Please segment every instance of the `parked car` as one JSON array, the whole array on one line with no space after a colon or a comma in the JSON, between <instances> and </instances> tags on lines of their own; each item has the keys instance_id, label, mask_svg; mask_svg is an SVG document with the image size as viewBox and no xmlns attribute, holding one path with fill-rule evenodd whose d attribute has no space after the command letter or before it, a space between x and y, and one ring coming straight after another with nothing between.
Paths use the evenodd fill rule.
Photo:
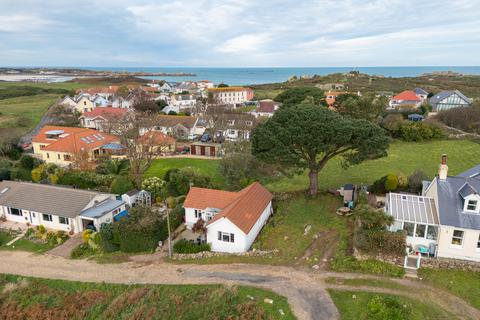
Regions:
<instances>
[{"instance_id":1,"label":"parked car","mask_svg":"<svg viewBox=\"0 0 480 320\"><path fill-rule=\"evenodd\" d=\"M202 142L208 142L212 140L212 136L211 138L210 134L206 133L208 134L203 134L200 140Z\"/></svg>"}]
</instances>

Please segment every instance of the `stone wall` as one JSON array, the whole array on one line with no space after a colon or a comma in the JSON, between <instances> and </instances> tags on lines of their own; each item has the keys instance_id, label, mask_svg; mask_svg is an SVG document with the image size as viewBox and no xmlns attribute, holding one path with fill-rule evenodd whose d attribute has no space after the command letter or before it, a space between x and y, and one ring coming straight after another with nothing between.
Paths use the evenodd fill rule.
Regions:
<instances>
[{"instance_id":1,"label":"stone wall","mask_svg":"<svg viewBox=\"0 0 480 320\"><path fill-rule=\"evenodd\" d=\"M463 260L444 258L422 258L421 263L421 267L432 268L452 269L456 269L470 271L480 272L480 262L469 261Z\"/></svg>"},{"instance_id":2,"label":"stone wall","mask_svg":"<svg viewBox=\"0 0 480 320\"><path fill-rule=\"evenodd\" d=\"M262 250L254 250L249 251L240 253L233 253L213 252L207 251L191 254L184 254L174 253L172 257L173 261L174 260L201 259L206 258L222 256L248 256L252 257L269 256L273 256L278 253L278 249L264 251Z\"/></svg>"},{"instance_id":3,"label":"stone wall","mask_svg":"<svg viewBox=\"0 0 480 320\"><path fill-rule=\"evenodd\" d=\"M403 268L404 262L404 257L394 256L395 255L376 254L377 255L371 254L366 254L359 251L358 249L354 248L354 254L353 254L356 259L361 261L366 260L377 260L395 265L402 266Z\"/></svg>"}]
</instances>

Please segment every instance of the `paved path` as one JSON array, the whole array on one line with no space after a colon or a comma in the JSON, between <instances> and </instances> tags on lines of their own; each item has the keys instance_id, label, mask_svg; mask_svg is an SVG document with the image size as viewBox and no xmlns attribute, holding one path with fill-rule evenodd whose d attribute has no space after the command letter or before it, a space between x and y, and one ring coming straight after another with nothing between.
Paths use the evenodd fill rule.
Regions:
<instances>
[{"instance_id":1,"label":"paved path","mask_svg":"<svg viewBox=\"0 0 480 320\"><path fill-rule=\"evenodd\" d=\"M73 249L82 243L82 233L77 233L68 239L67 241L60 245L47 252L47 254L67 258L69 258L71 253Z\"/></svg>"},{"instance_id":2,"label":"paved path","mask_svg":"<svg viewBox=\"0 0 480 320\"><path fill-rule=\"evenodd\" d=\"M58 279L93 282L125 283L129 284L138 283L167 284L206 284L247 285L265 288L287 297L293 311L298 319L339 319L339 313L327 292L327 288L346 290L380 292L406 296L429 303L434 303L461 319L480 319L480 311L474 308L465 301L442 290L430 286L418 280L400 279L391 280L405 286L408 291L402 290L371 287L353 287L345 285L325 284L326 277L377 279L386 279L362 274L339 273L323 271L315 272L279 266L240 264L218 265L178 265L152 259L148 254L149 259L137 255L136 260L120 264L100 264L87 260L71 260L56 256L48 255L38 255L26 252L13 252L2 251L0 255L0 273L8 273L29 276Z\"/></svg>"}]
</instances>

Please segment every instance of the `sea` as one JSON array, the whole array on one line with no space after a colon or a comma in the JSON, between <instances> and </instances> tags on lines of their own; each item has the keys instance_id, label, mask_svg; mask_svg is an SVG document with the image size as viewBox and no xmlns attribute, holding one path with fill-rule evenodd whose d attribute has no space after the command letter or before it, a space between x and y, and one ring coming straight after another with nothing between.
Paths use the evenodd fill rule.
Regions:
<instances>
[{"instance_id":1,"label":"sea","mask_svg":"<svg viewBox=\"0 0 480 320\"><path fill-rule=\"evenodd\" d=\"M244 85L274 83L287 81L292 76L302 76L325 75L335 73L345 73L351 71L358 71L365 74L389 77L412 77L421 75L427 73L435 72L450 71L468 75L480 75L480 66L409 66L407 67L275 67L223 68L195 67L130 67L126 68L90 67L85 67L85 69L111 71L150 72L181 73L188 73L195 74L195 76L180 76L144 77L144 78L170 81L174 82L187 81L210 80L216 84L223 83L231 85Z\"/></svg>"},{"instance_id":2,"label":"sea","mask_svg":"<svg viewBox=\"0 0 480 320\"><path fill-rule=\"evenodd\" d=\"M389 77L412 77L421 75L426 73L450 71L468 75L480 75L480 66L413 66L391 67L385 67L229 67L222 68L200 67L77 67L74 69L80 69L105 71L139 72L166 73L170 74L177 73L194 74L194 76L159 76L141 77L148 79L164 80L172 82L209 80L217 84L223 83L231 85L248 85L274 83L287 81L290 77L295 76L299 77L304 76L325 75L335 73L345 73L351 71L358 71L365 74ZM71 77L46 75L27 76L17 75L1 75L0 80L9 81L21 81L30 80L34 81L57 82L67 81L73 79ZM69 68L67 67L54 67L57 68Z\"/></svg>"}]
</instances>

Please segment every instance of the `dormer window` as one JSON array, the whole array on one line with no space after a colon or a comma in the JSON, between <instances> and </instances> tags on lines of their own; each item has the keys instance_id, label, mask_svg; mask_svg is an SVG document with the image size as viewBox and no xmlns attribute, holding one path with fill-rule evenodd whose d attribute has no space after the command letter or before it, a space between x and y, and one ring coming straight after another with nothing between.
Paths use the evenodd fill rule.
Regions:
<instances>
[{"instance_id":1,"label":"dormer window","mask_svg":"<svg viewBox=\"0 0 480 320\"><path fill-rule=\"evenodd\" d=\"M477 200L468 200L466 206L466 211L473 211L477 212L478 202Z\"/></svg>"}]
</instances>

